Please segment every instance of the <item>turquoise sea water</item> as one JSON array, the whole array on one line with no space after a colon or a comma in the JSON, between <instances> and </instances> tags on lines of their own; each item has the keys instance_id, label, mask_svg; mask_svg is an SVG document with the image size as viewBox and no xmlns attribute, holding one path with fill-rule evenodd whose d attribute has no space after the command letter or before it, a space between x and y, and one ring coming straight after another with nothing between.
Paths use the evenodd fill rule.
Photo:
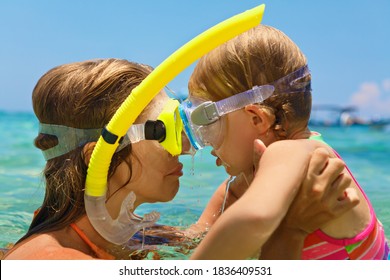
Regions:
<instances>
[{"instance_id":1,"label":"turquoise sea water","mask_svg":"<svg viewBox=\"0 0 390 280\"><path fill-rule=\"evenodd\" d=\"M33 145L33 140L37 133L38 124L33 114L29 113L8 113L0 111L0 129L1 133L0 148L0 247L4 247L9 243L14 243L25 233L30 223L34 209L38 208L43 197L44 187L41 180L40 173L45 163L41 154ZM326 141L338 151L352 171L370 199L379 218L384 225L388 238L390 235L390 128L382 130L372 130L361 127L352 127L348 128L334 128L318 129L323 135ZM223 169L215 167L215 158L209 155L209 150L204 150L196 155L194 159L189 156L182 156L181 160L184 164L184 175L181 179L181 188L173 202L152 204L140 206L139 214L153 210L158 210L161 214L160 223L184 227L196 221L214 190L226 177Z\"/></svg>"}]
</instances>

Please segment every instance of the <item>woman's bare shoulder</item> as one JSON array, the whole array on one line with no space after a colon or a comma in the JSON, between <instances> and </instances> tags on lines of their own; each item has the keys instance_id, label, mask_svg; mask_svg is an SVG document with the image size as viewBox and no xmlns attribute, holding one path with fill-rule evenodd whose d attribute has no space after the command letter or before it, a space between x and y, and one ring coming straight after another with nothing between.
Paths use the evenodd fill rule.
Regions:
<instances>
[{"instance_id":1,"label":"woman's bare shoulder","mask_svg":"<svg viewBox=\"0 0 390 280\"><path fill-rule=\"evenodd\" d=\"M81 260L94 259L93 257L82 252L74 249L61 246L56 240L49 235L45 234L39 234L41 235L34 236L26 240L21 243L14 246L6 255L4 259L7 260Z\"/></svg>"}]
</instances>

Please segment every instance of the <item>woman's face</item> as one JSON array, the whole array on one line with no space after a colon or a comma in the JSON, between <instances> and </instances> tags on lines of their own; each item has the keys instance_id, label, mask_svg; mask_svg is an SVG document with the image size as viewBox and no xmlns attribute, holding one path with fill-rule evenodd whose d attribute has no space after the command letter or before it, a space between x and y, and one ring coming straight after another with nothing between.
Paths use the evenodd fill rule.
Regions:
<instances>
[{"instance_id":1,"label":"woman's face","mask_svg":"<svg viewBox=\"0 0 390 280\"><path fill-rule=\"evenodd\" d=\"M179 161L178 156L172 156L156 141L150 141L146 140L132 144L132 155L130 156L133 174L129 183L117 192L127 192L122 195L115 194L114 197L118 196L123 198L128 192L133 191L136 195L136 203L135 207L143 203L164 202L172 200L175 196L179 188L179 179L183 174L182 170L183 166ZM166 102L169 98L164 92L160 92L153 100L141 116L137 119L136 123L143 123L147 120L156 120L158 116L161 112ZM129 173L128 166L123 161L118 168L114 176L117 181L113 181L115 185L123 184L128 177Z\"/></svg>"},{"instance_id":2,"label":"woman's face","mask_svg":"<svg viewBox=\"0 0 390 280\"><path fill-rule=\"evenodd\" d=\"M179 179L183 174L182 170L183 166L179 161L178 156L171 156L168 152L164 150L160 144L155 141L142 141L133 145L133 152L135 156L133 158L133 190L135 193L139 202L166 202L172 200L175 196L179 188Z\"/></svg>"}]
</instances>

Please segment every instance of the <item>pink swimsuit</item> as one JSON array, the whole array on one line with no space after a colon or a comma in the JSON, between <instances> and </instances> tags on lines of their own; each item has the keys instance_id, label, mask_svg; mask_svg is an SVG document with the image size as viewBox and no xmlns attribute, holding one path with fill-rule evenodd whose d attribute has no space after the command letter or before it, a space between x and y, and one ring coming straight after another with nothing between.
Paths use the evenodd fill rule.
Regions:
<instances>
[{"instance_id":1,"label":"pink swimsuit","mask_svg":"<svg viewBox=\"0 0 390 280\"><path fill-rule=\"evenodd\" d=\"M319 229L307 236L305 240L302 256L302 259L316 259L329 260L352 259L362 259L366 260L370 259L383 260L387 260L389 252L389 249L384 232L383 226L376 217L374 210L369 200L352 174L350 170L346 167L349 173L363 194L370 208L371 219L369 224L363 231L352 238L342 239L336 239L326 234ZM341 157L335 152L339 158Z\"/></svg>"}]
</instances>

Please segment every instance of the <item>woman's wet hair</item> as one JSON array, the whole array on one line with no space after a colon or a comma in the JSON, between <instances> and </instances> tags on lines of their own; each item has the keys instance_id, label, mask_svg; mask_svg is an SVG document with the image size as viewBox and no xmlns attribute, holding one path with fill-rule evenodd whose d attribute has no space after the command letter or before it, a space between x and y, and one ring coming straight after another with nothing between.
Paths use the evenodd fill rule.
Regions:
<instances>
[{"instance_id":1,"label":"woman's wet hair","mask_svg":"<svg viewBox=\"0 0 390 280\"><path fill-rule=\"evenodd\" d=\"M60 125L82 129L97 128L103 128L110 120L116 111L135 87L141 83L153 69L148 66L118 59L106 59L104 60L94 60L67 64L56 67L47 72L40 78L33 91L32 100L34 112L40 123ZM43 178L46 190L42 206L35 216L27 233L20 241L36 233L42 233L61 229L75 221L85 214L84 197L85 182L88 167L86 163L84 145L70 152L55 158L48 160L43 171ZM131 144L113 155L108 174L110 178L120 163L126 162L129 168L129 175L127 182L131 180L132 168L129 156L131 152ZM37 148L44 150L54 147L58 142L56 136L41 133L35 138L34 143ZM92 154L92 148L86 152ZM113 194L108 193L107 197Z\"/></svg>"}]
</instances>

